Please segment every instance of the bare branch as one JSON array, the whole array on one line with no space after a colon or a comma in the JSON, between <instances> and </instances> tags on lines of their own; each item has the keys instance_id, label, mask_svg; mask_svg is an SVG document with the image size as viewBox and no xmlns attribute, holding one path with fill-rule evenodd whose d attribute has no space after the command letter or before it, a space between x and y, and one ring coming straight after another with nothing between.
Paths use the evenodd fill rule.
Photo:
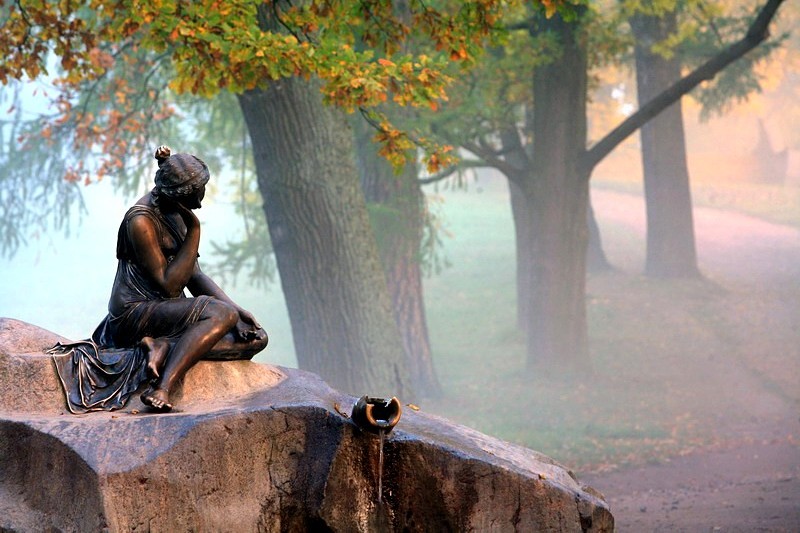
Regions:
<instances>
[{"instance_id":1,"label":"bare branch","mask_svg":"<svg viewBox=\"0 0 800 533\"><path fill-rule=\"evenodd\" d=\"M505 175L509 180L516 181L518 175L524 170L514 166L507 161L496 156L493 150L486 149L472 141L467 141L460 144L463 148L473 153L485 162L487 167L493 167Z\"/></svg>"}]
</instances>

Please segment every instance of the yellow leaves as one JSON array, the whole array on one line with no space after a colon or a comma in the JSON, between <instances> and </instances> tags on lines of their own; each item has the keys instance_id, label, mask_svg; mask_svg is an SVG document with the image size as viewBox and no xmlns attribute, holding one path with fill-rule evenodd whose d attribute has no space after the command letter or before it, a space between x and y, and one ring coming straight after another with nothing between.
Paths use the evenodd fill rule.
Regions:
<instances>
[{"instance_id":1,"label":"yellow leaves","mask_svg":"<svg viewBox=\"0 0 800 533\"><path fill-rule=\"evenodd\" d=\"M457 157L452 152L454 148L450 145L435 145L423 139L423 147L427 149L428 155L426 161L425 160L427 171L432 174L438 172L444 168L455 165L457 161Z\"/></svg>"},{"instance_id":2,"label":"yellow leaves","mask_svg":"<svg viewBox=\"0 0 800 533\"><path fill-rule=\"evenodd\" d=\"M560 2L556 0L539 0L545 9L545 14L547 18L551 17L557 12Z\"/></svg>"},{"instance_id":3,"label":"yellow leaves","mask_svg":"<svg viewBox=\"0 0 800 533\"><path fill-rule=\"evenodd\" d=\"M196 34L195 30L191 28L189 28L185 26L179 26L177 29L178 34L184 37L194 37Z\"/></svg>"}]
</instances>

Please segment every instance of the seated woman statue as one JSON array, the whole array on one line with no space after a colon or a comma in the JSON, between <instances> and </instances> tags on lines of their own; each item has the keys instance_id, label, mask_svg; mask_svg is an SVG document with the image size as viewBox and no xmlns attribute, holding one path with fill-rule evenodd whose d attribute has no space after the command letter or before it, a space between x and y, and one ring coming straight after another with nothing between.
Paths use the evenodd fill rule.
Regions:
<instances>
[{"instance_id":1,"label":"seated woman statue","mask_svg":"<svg viewBox=\"0 0 800 533\"><path fill-rule=\"evenodd\" d=\"M145 380L150 384L141 395L142 403L158 411L171 410L170 394L189 369L201 359L249 359L267 345L267 335L252 314L233 302L215 282L202 272L197 260L200 237L200 224L193 211L201 207L209 174L206 164L195 156L187 154L170 154L170 149L162 145L155 154L159 167L155 176L155 187L127 211L119 229L117 247L118 266L108 307L109 313L93 334L91 341L84 341L77 358L73 349L81 343L66 346L72 355L72 365L56 360L72 412L119 408ZM194 297L186 297L183 289L188 289ZM95 348L87 350L86 343Z\"/></svg>"}]
</instances>

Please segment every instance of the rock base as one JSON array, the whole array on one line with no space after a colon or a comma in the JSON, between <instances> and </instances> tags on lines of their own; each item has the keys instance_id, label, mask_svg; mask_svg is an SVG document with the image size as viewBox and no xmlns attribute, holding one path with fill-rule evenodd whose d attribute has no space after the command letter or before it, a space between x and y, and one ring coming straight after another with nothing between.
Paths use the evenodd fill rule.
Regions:
<instances>
[{"instance_id":1,"label":"rock base","mask_svg":"<svg viewBox=\"0 0 800 533\"><path fill-rule=\"evenodd\" d=\"M133 402L124 411L69 415L47 359L29 353L62 339L51 333L20 322L0 318L0 531L127 531L465 531L613 531L613 517L601 495L578 482L570 472L547 457L420 412L406 409L396 429L385 439L383 476L378 475L379 437L360 431L347 416L356 399L333 390L312 373L242 361L200 363L188 373L174 413L152 414ZM21 400L19 392L38 387L25 376L40 381L36 407ZM379 476L383 479L381 504L377 500Z\"/></svg>"}]
</instances>

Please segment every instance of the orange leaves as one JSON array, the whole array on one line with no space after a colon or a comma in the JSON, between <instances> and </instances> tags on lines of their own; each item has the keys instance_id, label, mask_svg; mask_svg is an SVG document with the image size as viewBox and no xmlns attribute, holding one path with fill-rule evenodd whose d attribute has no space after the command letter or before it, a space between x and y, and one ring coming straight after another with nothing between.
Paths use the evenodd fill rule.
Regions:
<instances>
[{"instance_id":1,"label":"orange leaves","mask_svg":"<svg viewBox=\"0 0 800 533\"><path fill-rule=\"evenodd\" d=\"M452 146L439 145L423 137L418 137L409 132L398 129L392 123L379 113L368 112L361 112L377 131L373 139L380 147L378 153L392 164L397 171L403 168L411 160L415 160L417 156L417 150L421 149L425 154L424 161L429 172L434 173L445 167L454 165L457 159L452 152Z\"/></svg>"},{"instance_id":2,"label":"orange leaves","mask_svg":"<svg viewBox=\"0 0 800 533\"><path fill-rule=\"evenodd\" d=\"M390 0L309 0L305 2L254 2L250 0L198 0L190 2L173 0L71 0L67 1L5 3L8 12L0 37L0 52L6 60L0 64L0 82L24 76L37 77L43 73L50 50L57 55L64 70L61 87L71 88L115 70L115 54L130 45L117 59L136 54L136 47L168 56L173 68L169 87L175 92L190 92L211 98L221 90L241 92L282 77L299 76L320 79L326 100L345 109L374 108L389 102L437 111L452 80L445 72L450 63L470 64L496 32L505 9L521 5L520 0L475 0L468 2L428 2L409 0L402 9ZM133 103L139 98L157 98L157 94L136 94L130 86L119 82L97 97L109 109L90 118L65 107L58 121L77 120L77 137L87 142L96 142L105 150L113 151L120 132L130 128L145 128L146 121L170 116L173 111L165 109L140 117ZM387 125L380 134L387 157L393 158L426 144ZM440 168L451 156L446 150L427 144L429 168ZM537 0L549 14L566 0ZM428 55L405 53L412 40L418 49L439 50ZM112 164L103 171L113 172Z\"/></svg>"},{"instance_id":3,"label":"orange leaves","mask_svg":"<svg viewBox=\"0 0 800 533\"><path fill-rule=\"evenodd\" d=\"M549 18L556 13L559 7L559 6L564 3L557 0L539 0L543 6L545 10L546 17Z\"/></svg>"},{"instance_id":4,"label":"orange leaves","mask_svg":"<svg viewBox=\"0 0 800 533\"><path fill-rule=\"evenodd\" d=\"M112 67L114 63L113 56L97 47L93 47L88 52L88 59L91 64L98 69L106 70Z\"/></svg>"}]
</instances>

